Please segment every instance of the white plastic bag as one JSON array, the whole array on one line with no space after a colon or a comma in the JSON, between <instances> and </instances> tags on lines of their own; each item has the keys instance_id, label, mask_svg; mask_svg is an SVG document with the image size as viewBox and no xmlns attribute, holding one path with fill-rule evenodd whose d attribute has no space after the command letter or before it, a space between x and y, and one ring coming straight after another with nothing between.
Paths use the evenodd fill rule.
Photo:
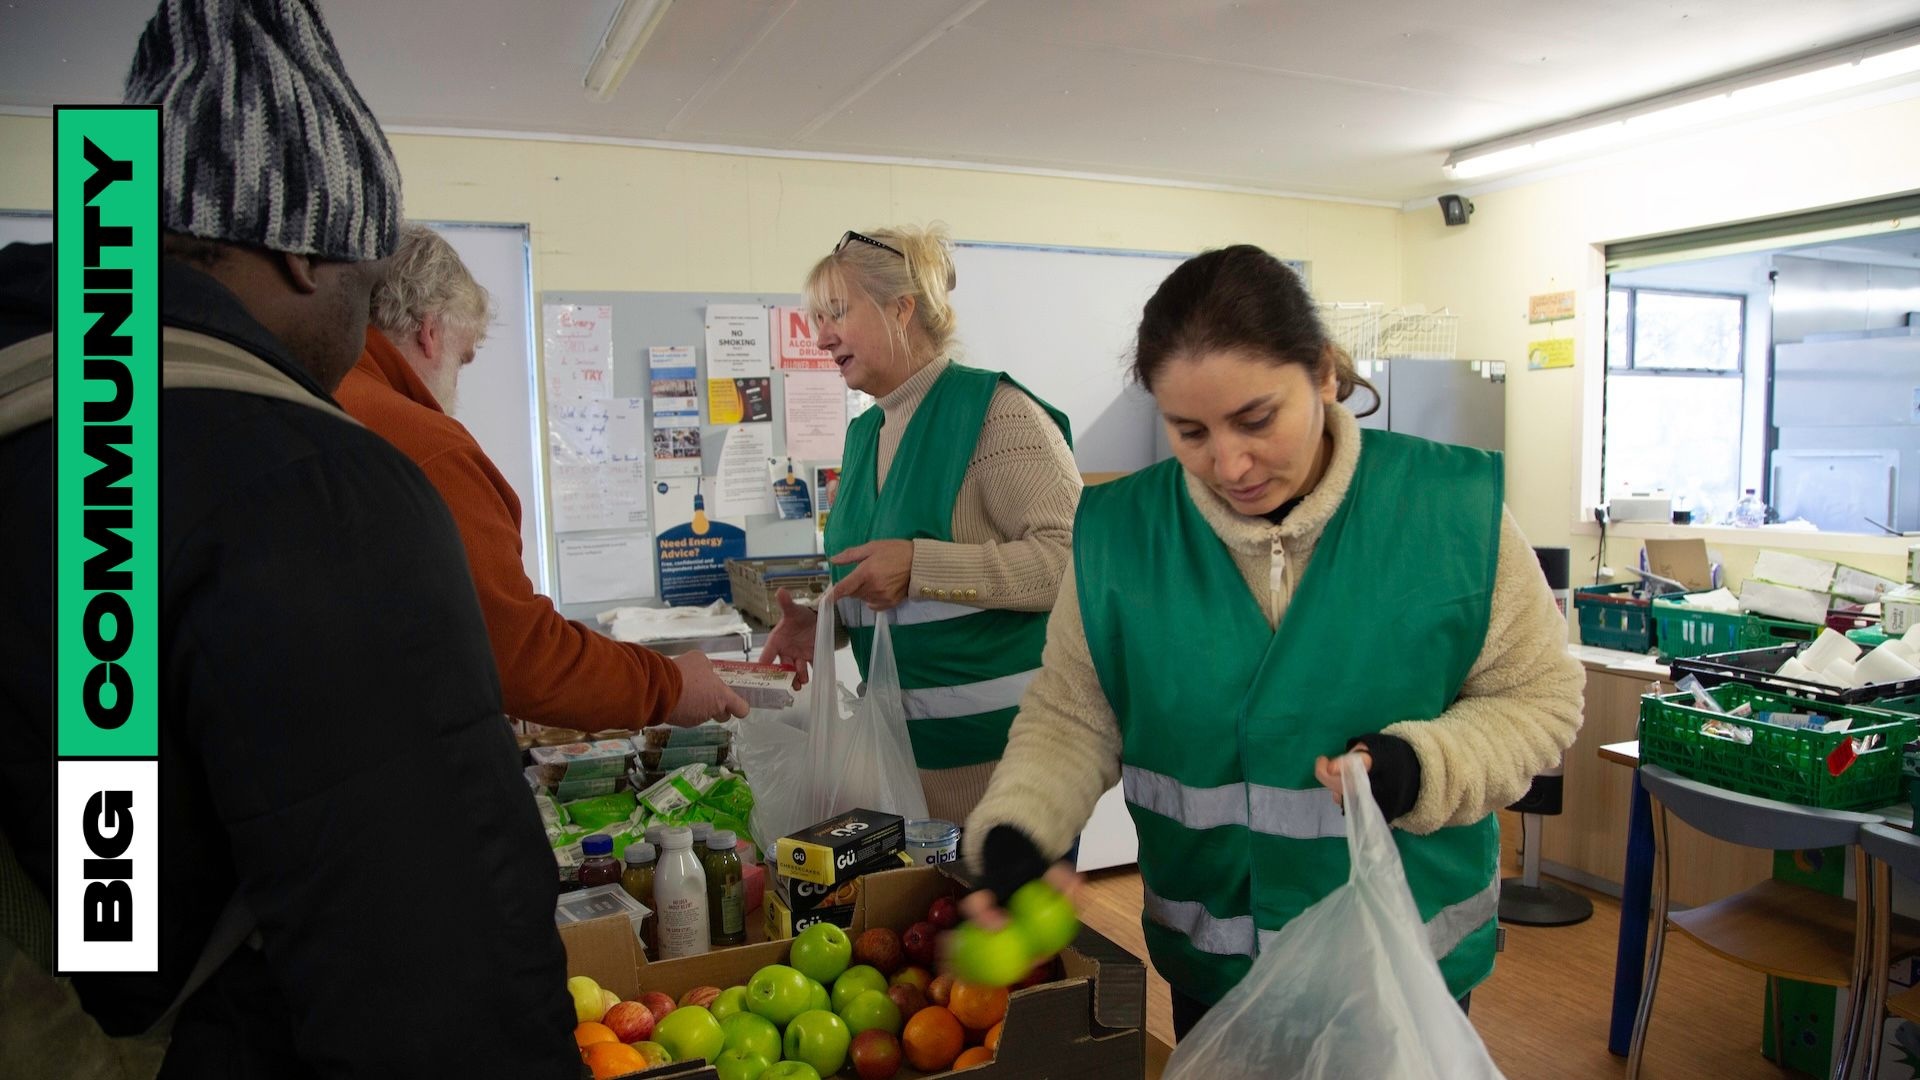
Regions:
<instances>
[{"instance_id":1,"label":"white plastic bag","mask_svg":"<svg viewBox=\"0 0 1920 1080\"><path fill-rule=\"evenodd\" d=\"M856 808L895 813L909 820L927 818L927 808L907 729L902 697L885 612L877 617L864 694L850 713L842 710L834 660L834 603L822 602L817 620L814 659L812 711L807 759L814 796L810 825Z\"/></svg>"},{"instance_id":2,"label":"white plastic bag","mask_svg":"<svg viewBox=\"0 0 1920 1080\"><path fill-rule=\"evenodd\" d=\"M755 795L749 823L753 843L770 858L778 839L812 825L812 787L807 770L808 706L800 705L784 710L758 710L735 722L732 755Z\"/></svg>"},{"instance_id":3,"label":"white plastic bag","mask_svg":"<svg viewBox=\"0 0 1920 1080\"><path fill-rule=\"evenodd\" d=\"M1248 975L1181 1040L1164 1075L1169 1080L1259 1077L1275 1080L1503 1080L1481 1041L1444 982L1413 899L1391 832L1373 799L1365 772L1351 755L1343 761L1347 838L1351 861L1350 880L1297 917L1264 946Z\"/></svg>"}]
</instances>

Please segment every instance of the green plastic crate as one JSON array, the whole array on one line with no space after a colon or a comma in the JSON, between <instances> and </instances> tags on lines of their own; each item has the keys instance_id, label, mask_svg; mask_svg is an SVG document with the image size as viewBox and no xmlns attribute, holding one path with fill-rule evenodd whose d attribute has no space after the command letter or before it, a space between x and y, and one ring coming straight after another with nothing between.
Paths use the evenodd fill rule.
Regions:
<instances>
[{"instance_id":1,"label":"green plastic crate","mask_svg":"<svg viewBox=\"0 0 1920 1080\"><path fill-rule=\"evenodd\" d=\"M1637 583L1620 583L1577 588L1573 594L1581 644L1635 653L1647 653L1655 643L1648 599L1634 590L1640 588Z\"/></svg>"},{"instance_id":2,"label":"green plastic crate","mask_svg":"<svg viewBox=\"0 0 1920 1080\"><path fill-rule=\"evenodd\" d=\"M1730 710L1747 703L1756 712L1810 712L1854 721L1846 732L1798 730L1724 716L1694 706L1691 693L1643 696L1639 730L1641 760L1705 783L1747 794L1825 809L1871 809L1900 801L1903 795L1902 747L1914 738L1920 723L1915 717L1867 707L1817 704L1730 682L1711 689L1715 700ZM1863 753L1840 777L1831 776L1825 760L1842 739L1856 739L1873 733L1883 736L1883 746ZM1702 724L1713 718L1728 719L1754 732L1749 746L1701 733Z\"/></svg>"},{"instance_id":3,"label":"green plastic crate","mask_svg":"<svg viewBox=\"0 0 1920 1080\"><path fill-rule=\"evenodd\" d=\"M1669 659L1776 646L1784 643L1812 641L1820 631L1820 626L1744 613L1724 613L1687 607L1676 598L1654 598L1651 607L1651 617L1655 625L1654 638L1662 655Z\"/></svg>"}]
</instances>

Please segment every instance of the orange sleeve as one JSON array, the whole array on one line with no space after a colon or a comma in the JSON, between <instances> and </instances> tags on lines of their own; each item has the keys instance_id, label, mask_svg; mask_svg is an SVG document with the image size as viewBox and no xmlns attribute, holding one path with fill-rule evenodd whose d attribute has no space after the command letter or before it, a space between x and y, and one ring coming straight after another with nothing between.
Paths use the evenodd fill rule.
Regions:
<instances>
[{"instance_id":1,"label":"orange sleeve","mask_svg":"<svg viewBox=\"0 0 1920 1080\"><path fill-rule=\"evenodd\" d=\"M548 597L535 592L522 563L517 496L477 446L451 448L419 464L449 507L463 542L500 677L505 711L514 717L543 724L593 731L664 723L682 689L679 669L666 657L636 645L616 641L560 614Z\"/></svg>"}]
</instances>

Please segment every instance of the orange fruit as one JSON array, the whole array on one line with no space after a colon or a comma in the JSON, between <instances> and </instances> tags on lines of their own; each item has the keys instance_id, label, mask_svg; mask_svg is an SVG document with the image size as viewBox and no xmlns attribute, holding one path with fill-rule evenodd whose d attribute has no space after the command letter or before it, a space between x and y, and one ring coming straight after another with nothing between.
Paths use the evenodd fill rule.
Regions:
<instances>
[{"instance_id":1,"label":"orange fruit","mask_svg":"<svg viewBox=\"0 0 1920 1080\"><path fill-rule=\"evenodd\" d=\"M595 1080L606 1080L645 1070L648 1066L644 1056L635 1047L616 1042L591 1044L586 1051L586 1061Z\"/></svg>"},{"instance_id":2,"label":"orange fruit","mask_svg":"<svg viewBox=\"0 0 1920 1080\"><path fill-rule=\"evenodd\" d=\"M930 1006L917 1012L904 1028L901 1039L904 1055L913 1067L923 1072L935 1073L947 1070L960 1054L964 1046L964 1032L961 1024L947 1008Z\"/></svg>"},{"instance_id":3,"label":"orange fruit","mask_svg":"<svg viewBox=\"0 0 1920 1080\"><path fill-rule=\"evenodd\" d=\"M963 1026L978 1031L984 1031L1003 1021L1008 1007L1009 992L1007 988L992 988L956 981L953 985L947 1007Z\"/></svg>"},{"instance_id":4,"label":"orange fruit","mask_svg":"<svg viewBox=\"0 0 1920 1080\"><path fill-rule=\"evenodd\" d=\"M987 1033L983 1045L987 1050L997 1052L1004 1026L1004 1021L994 1025Z\"/></svg>"},{"instance_id":5,"label":"orange fruit","mask_svg":"<svg viewBox=\"0 0 1920 1080\"><path fill-rule=\"evenodd\" d=\"M953 1071L968 1069L977 1066L991 1063L996 1055L990 1050L982 1046L969 1049L960 1054L951 1067Z\"/></svg>"},{"instance_id":6,"label":"orange fruit","mask_svg":"<svg viewBox=\"0 0 1920 1080\"><path fill-rule=\"evenodd\" d=\"M620 1041L617 1035L608 1027L598 1022L581 1022L574 1030L576 1045L582 1048L599 1043Z\"/></svg>"}]
</instances>

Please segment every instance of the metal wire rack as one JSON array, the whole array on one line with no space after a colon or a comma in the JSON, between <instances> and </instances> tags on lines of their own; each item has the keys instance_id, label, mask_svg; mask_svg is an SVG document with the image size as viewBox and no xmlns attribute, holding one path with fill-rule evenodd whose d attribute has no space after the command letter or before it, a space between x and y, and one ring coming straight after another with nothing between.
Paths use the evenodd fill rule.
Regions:
<instances>
[{"instance_id":1,"label":"metal wire rack","mask_svg":"<svg viewBox=\"0 0 1920 1080\"><path fill-rule=\"evenodd\" d=\"M1385 304L1376 302L1322 302L1317 305L1322 322L1331 340L1344 349L1356 360L1370 360L1384 355L1381 351L1380 330Z\"/></svg>"},{"instance_id":2,"label":"metal wire rack","mask_svg":"<svg viewBox=\"0 0 1920 1080\"><path fill-rule=\"evenodd\" d=\"M1457 359L1458 347L1459 316L1443 308L1438 312L1410 309L1398 309L1381 315L1379 325L1379 356L1387 358L1436 359L1448 360Z\"/></svg>"}]
</instances>

